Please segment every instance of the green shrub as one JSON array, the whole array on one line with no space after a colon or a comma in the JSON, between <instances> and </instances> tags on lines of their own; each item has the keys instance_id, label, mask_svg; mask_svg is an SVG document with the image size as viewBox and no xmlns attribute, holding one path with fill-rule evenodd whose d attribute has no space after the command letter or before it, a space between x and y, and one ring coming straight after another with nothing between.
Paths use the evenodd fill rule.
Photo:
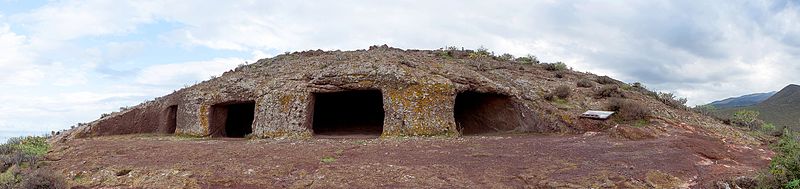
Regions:
<instances>
[{"instance_id":1,"label":"green shrub","mask_svg":"<svg viewBox=\"0 0 800 189\"><path fill-rule=\"evenodd\" d=\"M546 94L544 98L551 101L556 99L564 99L568 98L571 94L571 88L568 86L559 86L549 93Z\"/></svg>"},{"instance_id":2,"label":"green shrub","mask_svg":"<svg viewBox=\"0 0 800 189\"><path fill-rule=\"evenodd\" d=\"M605 85L595 91L595 97L598 98L602 98L615 97L620 98L624 97L624 95L617 85Z\"/></svg>"},{"instance_id":3,"label":"green shrub","mask_svg":"<svg viewBox=\"0 0 800 189\"><path fill-rule=\"evenodd\" d=\"M482 46L475 51L469 53L469 58L484 58L491 57L492 55L487 48L486 48Z\"/></svg>"},{"instance_id":4,"label":"green shrub","mask_svg":"<svg viewBox=\"0 0 800 189\"><path fill-rule=\"evenodd\" d=\"M320 161L323 163L332 163L336 161L336 158L335 157L327 156L325 157L323 157Z\"/></svg>"},{"instance_id":5,"label":"green shrub","mask_svg":"<svg viewBox=\"0 0 800 189\"><path fill-rule=\"evenodd\" d=\"M580 87L587 88L595 86L593 85L595 84L591 81L586 79L582 79L577 82L577 86Z\"/></svg>"},{"instance_id":6,"label":"green shrub","mask_svg":"<svg viewBox=\"0 0 800 189\"><path fill-rule=\"evenodd\" d=\"M743 127L753 129L759 129L757 128L763 125L763 121L759 120L758 117L760 113L760 112L753 110L739 110L733 114L733 116L731 119L731 124L735 126Z\"/></svg>"},{"instance_id":7,"label":"green shrub","mask_svg":"<svg viewBox=\"0 0 800 189\"><path fill-rule=\"evenodd\" d=\"M0 145L0 174L0 188L64 188L67 186L59 183L62 183L49 172L39 171L38 159L47 153L50 147L46 141L47 137L16 137L8 140L8 143Z\"/></svg>"},{"instance_id":8,"label":"green shrub","mask_svg":"<svg viewBox=\"0 0 800 189\"><path fill-rule=\"evenodd\" d=\"M800 156L800 145L792 132L787 129L784 129L784 134L778 142L772 149L778 154L772 158L768 170L759 177L759 188L796 188L800 182Z\"/></svg>"},{"instance_id":9,"label":"green shrub","mask_svg":"<svg viewBox=\"0 0 800 189\"><path fill-rule=\"evenodd\" d=\"M436 54L437 56L445 58L453 58L453 57L449 51L440 51L442 50L436 52Z\"/></svg>"},{"instance_id":10,"label":"green shrub","mask_svg":"<svg viewBox=\"0 0 800 189\"><path fill-rule=\"evenodd\" d=\"M0 189L4 189L17 188L19 187L16 187L16 184L20 182L19 179L17 179L16 175L11 171L6 171L4 172L0 172Z\"/></svg>"},{"instance_id":11,"label":"green shrub","mask_svg":"<svg viewBox=\"0 0 800 189\"><path fill-rule=\"evenodd\" d=\"M607 110L611 111L615 111L616 117L624 121L646 121L651 114L650 109L643 105L637 102L630 100L618 98L610 99L606 107Z\"/></svg>"},{"instance_id":12,"label":"green shrub","mask_svg":"<svg viewBox=\"0 0 800 189\"><path fill-rule=\"evenodd\" d=\"M770 135L777 136L781 134L780 132L776 132L776 131L780 131L774 126L774 124L769 123L765 123L761 125L760 131L765 134Z\"/></svg>"},{"instance_id":13,"label":"green shrub","mask_svg":"<svg viewBox=\"0 0 800 189\"><path fill-rule=\"evenodd\" d=\"M501 55L500 56L496 58L503 61L509 61L514 59L514 56L510 54L506 53Z\"/></svg>"},{"instance_id":14,"label":"green shrub","mask_svg":"<svg viewBox=\"0 0 800 189\"><path fill-rule=\"evenodd\" d=\"M554 63L546 63L541 65L543 65L545 70L552 71L558 71L567 70L567 68L568 68L566 64L562 62L558 62Z\"/></svg>"},{"instance_id":15,"label":"green shrub","mask_svg":"<svg viewBox=\"0 0 800 189\"><path fill-rule=\"evenodd\" d=\"M705 115L712 116L713 114L717 109L715 106L708 104L706 105L701 105L695 106L692 110L698 113Z\"/></svg>"},{"instance_id":16,"label":"green shrub","mask_svg":"<svg viewBox=\"0 0 800 189\"><path fill-rule=\"evenodd\" d=\"M740 110L736 112L735 112L733 117L734 121L745 122L750 122L755 121L760 114L760 112L753 110Z\"/></svg>"},{"instance_id":17,"label":"green shrub","mask_svg":"<svg viewBox=\"0 0 800 189\"><path fill-rule=\"evenodd\" d=\"M47 152L50 148L50 144L47 143L47 138L39 136L30 136L26 137L16 137L8 139L8 143L4 144L8 147L0 147L0 149L5 148L11 147L15 150L21 151L23 154L35 156L41 156L48 153ZM1 152L6 150L0 150ZM7 152L2 154L8 154Z\"/></svg>"},{"instance_id":18,"label":"green shrub","mask_svg":"<svg viewBox=\"0 0 800 189\"><path fill-rule=\"evenodd\" d=\"M519 57L514 60L517 61L523 64L538 64L539 62L539 61L536 56L530 55L528 55L524 57Z\"/></svg>"},{"instance_id":19,"label":"green shrub","mask_svg":"<svg viewBox=\"0 0 800 189\"><path fill-rule=\"evenodd\" d=\"M621 85L620 83L620 88L624 90L629 91L634 90L634 89L631 85L623 83Z\"/></svg>"},{"instance_id":20,"label":"green shrub","mask_svg":"<svg viewBox=\"0 0 800 189\"><path fill-rule=\"evenodd\" d=\"M800 189L800 179L796 179L794 180L793 180L786 184L784 188L791 189Z\"/></svg>"},{"instance_id":21,"label":"green shrub","mask_svg":"<svg viewBox=\"0 0 800 189\"><path fill-rule=\"evenodd\" d=\"M597 83L605 85L610 84L614 84L618 83L618 81L610 77L606 76L598 76L596 80Z\"/></svg>"},{"instance_id":22,"label":"green shrub","mask_svg":"<svg viewBox=\"0 0 800 189\"><path fill-rule=\"evenodd\" d=\"M659 92L657 95L657 99L663 103L671 107L679 109L683 109L685 110L689 108L684 104L688 101L687 100L686 98L679 98L672 93L663 93Z\"/></svg>"}]
</instances>

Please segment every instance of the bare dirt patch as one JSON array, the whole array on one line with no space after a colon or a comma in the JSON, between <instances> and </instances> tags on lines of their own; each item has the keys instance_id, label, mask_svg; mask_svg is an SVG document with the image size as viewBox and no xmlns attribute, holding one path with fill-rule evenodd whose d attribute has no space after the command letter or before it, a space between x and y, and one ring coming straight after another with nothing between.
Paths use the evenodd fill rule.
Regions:
<instances>
[{"instance_id":1,"label":"bare dirt patch","mask_svg":"<svg viewBox=\"0 0 800 189\"><path fill-rule=\"evenodd\" d=\"M629 140L612 137L602 132L590 135L528 135L478 136L459 138L426 138L356 139L266 140L184 138L168 136L119 136L72 140L57 146L48 156L49 166L66 174L73 184L93 187L100 186L156 188L370 188L378 187L429 188L496 188L587 187L687 187L698 188L711 187L714 181L745 175L754 175L757 170L767 165L770 152L760 147L750 147L725 144L718 140L694 135L676 135L651 139Z\"/></svg>"}]
</instances>

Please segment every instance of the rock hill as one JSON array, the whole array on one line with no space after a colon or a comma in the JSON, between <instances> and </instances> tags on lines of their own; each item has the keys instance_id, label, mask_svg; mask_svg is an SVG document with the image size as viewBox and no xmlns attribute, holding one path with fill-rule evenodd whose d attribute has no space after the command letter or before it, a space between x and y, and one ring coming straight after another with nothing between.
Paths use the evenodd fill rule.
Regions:
<instances>
[{"instance_id":1,"label":"rock hill","mask_svg":"<svg viewBox=\"0 0 800 189\"><path fill-rule=\"evenodd\" d=\"M442 50L403 50L383 45L352 51L308 51L285 54L241 66L218 77L101 118L60 134L53 139L54 149L49 155L52 168L69 176L74 184L96 187L121 185L146 188L249 187L269 186L282 187L510 187L525 186L548 187L591 186L624 187L710 187L738 176L750 176L766 164L771 153L757 138L712 118L695 113L637 84L628 84L603 76L569 70L564 64L539 63L535 59L493 55L486 51L448 49ZM618 113L608 120L581 119L578 115L587 110L614 110ZM310 138L379 138L379 140L306 140ZM244 142L232 138L251 138Z\"/></svg>"},{"instance_id":2,"label":"rock hill","mask_svg":"<svg viewBox=\"0 0 800 189\"><path fill-rule=\"evenodd\" d=\"M726 128L711 119L665 105L649 91L640 86L632 86L616 80L591 74L553 68L554 64L535 64L519 60L504 60L484 52L453 50L404 50L383 46L373 46L368 50L346 51L307 51L282 55L241 66L218 77L125 110L113 113L68 133L72 137L82 137L142 133L172 133L191 136L242 137L246 135L259 138L290 137L306 138L319 134L351 134L355 133L385 136L427 136L436 135L453 136L464 134L497 131L548 133L601 131L619 123L615 122L579 119L580 113L588 109L602 110L607 108L610 97L623 97L641 104L652 111L654 120L675 123L686 122L718 129ZM566 88L568 95L562 99L547 100L546 96L553 93L559 87ZM578 87L579 82L587 82L590 86ZM708 135L721 135L715 132Z\"/></svg>"}]
</instances>

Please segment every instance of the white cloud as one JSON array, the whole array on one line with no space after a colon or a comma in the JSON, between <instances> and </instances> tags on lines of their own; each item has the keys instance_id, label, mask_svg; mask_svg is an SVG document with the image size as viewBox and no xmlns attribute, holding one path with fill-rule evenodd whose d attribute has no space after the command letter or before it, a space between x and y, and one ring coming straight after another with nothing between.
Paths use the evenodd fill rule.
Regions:
<instances>
[{"instance_id":1,"label":"white cloud","mask_svg":"<svg viewBox=\"0 0 800 189\"><path fill-rule=\"evenodd\" d=\"M42 77L43 73L34 69L30 69L31 63L35 55L27 51L26 46L27 37L12 32L9 25L4 23L0 23L0 70L2 70L6 73L0 75L0 84L9 85L13 84L18 85L26 85L33 84L37 79Z\"/></svg>"},{"instance_id":2,"label":"white cloud","mask_svg":"<svg viewBox=\"0 0 800 189\"><path fill-rule=\"evenodd\" d=\"M136 78L136 82L140 84L153 85L172 85L194 81L201 81L209 79L212 76L218 76L223 72L234 68L238 65L244 63L246 60L239 58L218 58L213 60L168 64L164 64L148 67L142 70Z\"/></svg>"},{"instance_id":3,"label":"white cloud","mask_svg":"<svg viewBox=\"0 0 800 189\"><path fill-rule=\"evenodd\" d=\"M37 40L34 44L41 45L74 39L86 36L117 35L133 32L139 24L151 22L152 18L147 10L147 5L138 1L115 1L89 0L87 1L54 1L32 11L28 13L13 16L12 19L30 28Z\"/></svg>"}]
</instances>

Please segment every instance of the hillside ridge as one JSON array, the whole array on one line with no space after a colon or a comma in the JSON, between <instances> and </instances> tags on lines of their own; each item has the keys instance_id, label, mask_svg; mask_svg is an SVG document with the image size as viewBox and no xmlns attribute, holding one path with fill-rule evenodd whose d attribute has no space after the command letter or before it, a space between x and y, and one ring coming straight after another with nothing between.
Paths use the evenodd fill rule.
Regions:
<instances>
[{"instance_id":1,"label":"hillside ridge","mask_svg":"<svg viewBox=\"0 0 800 189\"><path fill-rule=\"evenodd\" d=\"M720 109L740 107L755 105L762 102L770 97L778 91L771 91L773 92L757 93L749 94L735 97L731 97L721 100L714 101L708 104L713 106L716 108Z\"/></svg>"}]
</instances>

